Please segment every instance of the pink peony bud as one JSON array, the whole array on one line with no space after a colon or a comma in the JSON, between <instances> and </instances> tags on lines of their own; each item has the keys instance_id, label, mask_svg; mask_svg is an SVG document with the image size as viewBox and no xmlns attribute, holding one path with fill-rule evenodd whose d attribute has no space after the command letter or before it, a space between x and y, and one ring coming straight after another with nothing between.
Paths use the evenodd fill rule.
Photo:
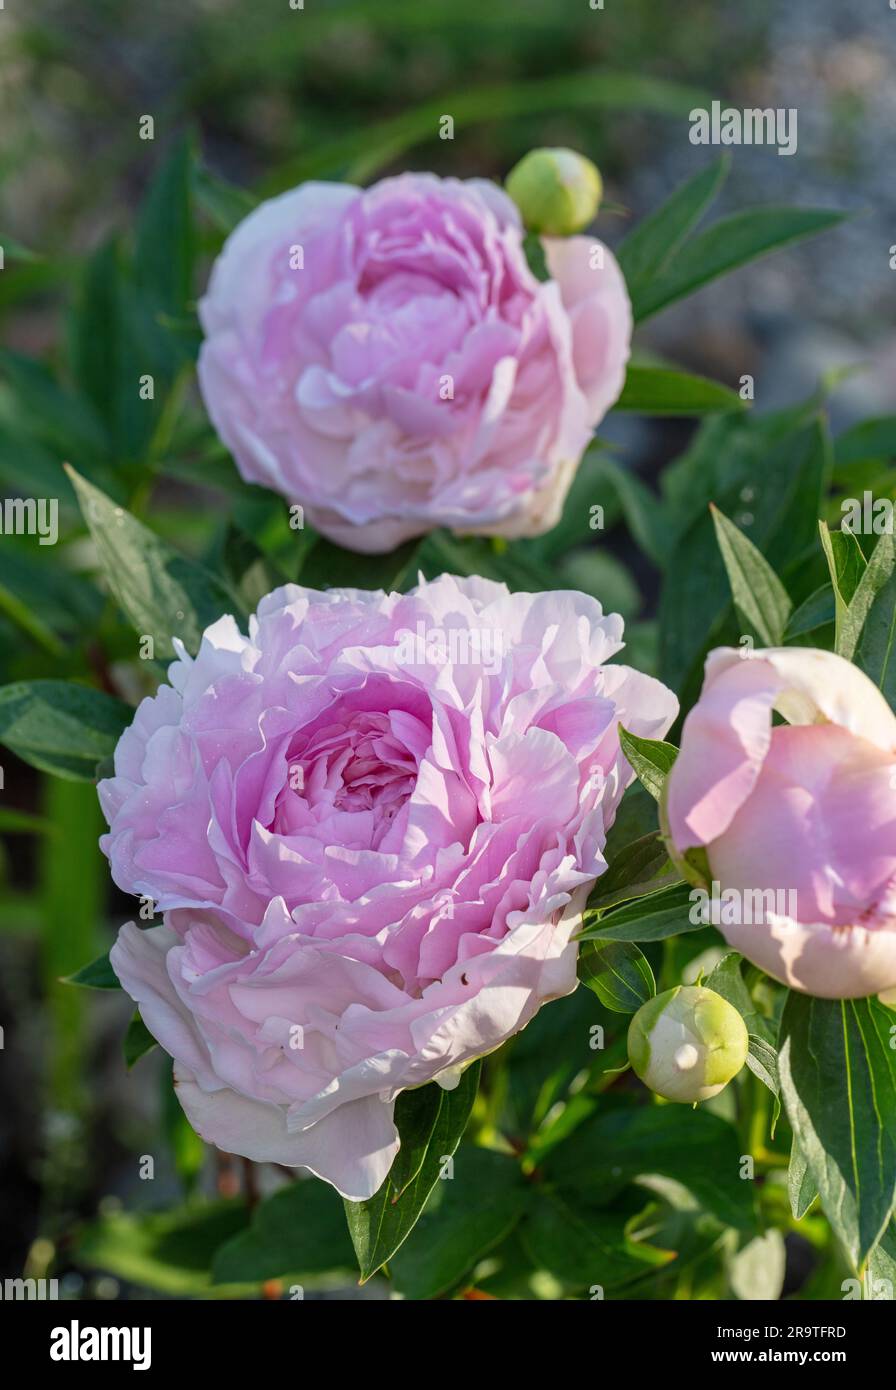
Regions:
<instances>
[{"instance_id":1,"label":"pink peony bud","mask_svg":"<svg viewBox=\"0 0 896 1390\"><path fill-rule=\"evenodd\" d=\"M880 692L858 668L830 652L798 648L756 650L748 655L725 647L709 654L701 696L684 723L681 751L668 780L665 813L671 847L692 880L704 854L701 877L724 897L721 913L711 914L729 943L772 976L805 993L834 998L862 997L896 987L896 718ZM788 722L773 726L774 711Z\"/></svg>"}]
</instances>

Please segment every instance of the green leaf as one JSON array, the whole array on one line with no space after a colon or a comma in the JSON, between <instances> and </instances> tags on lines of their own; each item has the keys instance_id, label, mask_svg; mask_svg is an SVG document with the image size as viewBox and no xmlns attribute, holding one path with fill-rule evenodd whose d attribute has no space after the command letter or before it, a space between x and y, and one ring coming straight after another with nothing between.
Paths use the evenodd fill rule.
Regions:
<instances>
[{"instance_id":1,"label":"green leaf","mask_svg":"<svg viewBox=\"0 0 896 1390\"><path fill-rule=\"evenodd\" d=\"M104 573L111 591L138 634L154 638L156 659L174 656L172 637L179 636L190 653L196 654L204 628L226 613L236 616L238 622L246 616L238 597L221 579L195 562L184 557L81 476L68 469L86 521L95 542Z\"/></svg>"},{"instance_id":2,"label":"green leaf","mask_svg":"<svg viewBox=\"0 0 896 1390\"><path fill-rule=\"evenodd\" d=\"M782 1014L779 1042L779 1071L786 1112L829 1221L856 1269L861 1265L890 1219L896 1195L896 1053L890 1047L891 1014L875 999L845 1000L816 999L792 991Z\"/></svg>"},{"instance_id":3,"label":"green leaf","mask_svg":"<svg viewBox=\"0 0 896 1390\"><path fill-rule=\"evenodd\" d=\"M190 137L183 137L176 144L157 172L143 200L137 222L134 270L138 290L153 313L161 312L172 315L183 313L190 298L194 252L194 227L192 211L193 153Z\"/></svg>"},{"instance_id":4,"label":"green leaf","mask_svg":"<svg viewBox=\"0 0 896 1390\"><path fill-rule=\"evenodd\" d=\"M100 422L86 399L62 388L49 370L42 364L21 354L3 349L0 353L0 369L10 388L21 416L27 421L30 433L63 457L81 456L90 459L105 452L107 444Z\"/></svg>"},{"instance_id":5,"label":"green leaf","mask_svg":"<svg viewBox=\"0 0 896 1390\"><path fill-rule=\"evenodd\" d=\"M367 589L382 589L387 592L400 591L408 574L414 572L414 561L421 542L415 540L409 541L394 551L383 555L360 554L343 548L320 536L302 562L300 574L300 583L310 588L319 589L346 587L361 587Z\"/></svg>"},{"instance_id":6,"label":"green leaf","mask_svg":"<svg viewBox=\"0 0 896 1390\"><path fill-rule=\"evenodd\" d=\"M611 474L627 525L633 537L641 549L658 567L663 568L670 558L670 529L668 511L659 498L632 472L609 464Z\"/></svg>"},{"instance_id":7,"label":"green leaf","mask_svg":"<svg viewBox=\"0 0 896 1390\"><path fill-rule=\"evenodd\" d=\"M627 844L611 862L606 872L597 881L588 900L588 908L605 910L622 902L641 897L678 882L680 875L668 856L661 834L656 830Z\"/></svg>"},{"instance_id":8,"label":"green leaf","mask_svg":"<svg viewBox=\"0 0 896 1390\"><path fill-rule=\"evenodd\" d=\"M643 738L633 734L620 725L619 736L622 750L646 790L658 801L661 795L666 777L678 754L678 749L672 745L663 741Z\"/></svg>"},{"instance_id":9,"label":"green leaf","mask_svg":"<svg viewBox=\"0 0 896 1390\"><path fill-rule=\"evenodd\" d=\"M104 1217L82 1229L75 1242L73 1254L80 1265L104 1270L130 1283L175 1297L186 1297L207 1294L212 1287L211 1263L217 1249L244 1228L249 1217L245 1201L198 1202L171 1211L136 1214L117 1212Z\"/></svg>"},{"instance_id":10,"label":"green leaf","mask_svg":"<svg viewBox=\"0 0 896 1390\"><path fill-rule=\"evenodd\" d=\"M131 1070L138 1060L157 1045L157 1041L149 1031L143 1021L138 1010L134 1014L130 1022L123 1041L123 1051L127 1070Z\"/></svg>"},{"instance_id":11,"label":"green leaf","mask_svg":"<svg viewBox=\"0 0 896 1390\"><path fill-rule=\"evenodd\" d=\"M870 597L855 658L857 664L880 688L892 707L896 708L896 539L888 533L880 538L850 606L852 616L853 603L857 610L857 621L866 600Z\"/></svg>"},{"instance_id":12,"label":"green leaf","mask_svg":"<svg viewBox=\"0 0 896 1390\"><path fill-rule=\"evenodd\" d=\"M805 637L812 633L818 632L820 628L831 626L835 621L835 598L833 586L829 583L820 586L792 613L787 625L784 637L785 643L790 642L799 637Z\"/></svg>"},{"instance_id":13,"label":"green leaf","mask_svg":"<svg viewBox=\"0 0 896 1390\"><path fill-rule=\"evenodd\" d=\"M795 1137L792 1142L788 1173L788 1189L791 1208L794 1219L799 1220L805 1215L818 1195L817 1188L808 1169L805 1157Z\"/></svg>"},{"instance_id":14,"label":"green leaf","mask_svg":"<svg viewBox=\"0 0 896 1390\"><path fill-rule=\"evenodd\" d=\"M896 414L864 420L839 435L835 442L834 461L838 473L854 464L873 459L889 460L896 457Z\"/></svg>"},{"instance_id":15,"label":"green leaf","mask_svg":"<svg viewBox=\"0 0 896 1390\"><path fill-rule=\"evenodd\" d=\"M837 211L770 206L733 214L720 219L703 232L690 239L633 300L634 320L642 321L713 280L772 251L832 228L844 220L847 214Z\"/></svg>"},{"instance_id":16,"label":"green leaf","mask_svg":"<svg viewBox=\"0 0 896 1390\"><path fill-rule=\"evenodd\" d=\"M403 1091L396 1101L395 1121L403 1144L406 1114L409 1146L422 1146L423 1152L405 1158L400 1169L402 1181L409 1173L413 1175L398 1195L388 1176L375 1196L364 1202L345 1202L345 1212L363 1283L395 1254L417 1222L429 1195L440 1176L444 1159L455 1152L467 1123L477 1093L481 1063L477 1060L465 1070L456 1089L448 1091L431 1082L440 1091L438 1117L428 1131L421 1121L420 1102L413 1091Z\"/></svg>"},{"instance_id":17,"label":"green leaf","mask_svg":"<svg viewBox=\"0 0 896 1390\"><path fill-rule=\"evenodd\" d=\"M724 385L704 377L672 369L629 364L623 389L613 409L662 416L692 416L710 413L746 409L747 403L737 393Z\"/></svg>"},{"instance_id":18,"label":"green leaf","mask_svg":"<svg viewBox=\"0 0 896 1390\"><path fill-rule=\"evenodd\" d=\"M782 644L785 629L792 610L792 604L785 588L758 548L716 506L710 506L718 543L728 577L736 609L764 646L776 647Z\"/></svg>"},{"instance_id":19,"label":"green leaf","mask_svg":"<svg viewBox=\"0 0 896 1390\"><path fill-rule=\"evenodd\" d=\"M632 297L643 289L674 255L686 237L718 194L729 173L731 162L730 156L726 154L710 164L676 190L655 212L644 218L619 244L616 255Z\"/></svg>"},{"instance_id":20,"label":"green leaf","mask_svg":"<svg viewBox=\"0 0 896 1390\"><path fill-rule=\"evenodd\" d=\"M718 993L740 1012L750 1033L759 1037L772 1044L775 1036L772 1024L757 1009L742 974L743 957L737 951L729 951L723 956L704 981L706 987Z\"/></svg>"},{"instance_id":21,"label":"green leaf","mask_svg":"<svg viewBox=\"0 0 896 1390\"><path fill-rule=\"evenodd\" d=\"M262 598L276 588L288 582L288 577L274 560L260 548L250 536L230 522L224 534L220 549L220 564L224 574L248 611L254 612Z\"/></svg>"},{"instance_id":22,"label":"green leaf","mask_svg":"<svg viewBox=\"0 0 896 1390\"><path fill-rule=\"evenodd\" d=\"M523 1180L519 1165L513 1158L467 1144L459 1149L453 1160L452 1176L435 1184L413 1238L402 1245L390 1263L393 1286L408 1299L421 1300L436 1298L458 1285L471 1272L475 1264L510 1233L532 1201L532 1190Z\"/></svg>"},{"instance_id":23,"label":"green leaf","mask_svg":"<svg viewBox=\"0 0 896 1390\"><path fill-rule=\"evenodd\" d=\"M36 680L0 686L0 741L25 761L39 769L70 780L94 781L96 765L102 759L112 754L123 730L132 721L133 709L114 697L89 687L61 680Z\"/></svg>"},{"instance_id":24,"label":"green leaf","mask_svg":"<svg viewBox=\"0 0 896 1390\"><path fill-rule=\"evenodd\" d=\"M287 1276L298 1279L340 1275L349 1276L355 1267L354 1251L346 1227L343 1203L333 1188L320 1180L299 1178L261 1203L254 1213L250 1227L229 1239L213 1256L212 1277L216 1284L256 1282Z\"/></svg>"},{"instance_id":25,"label":"green leaf","mask_svg":"<svg viewBox=\"0 0 896 1390\"><path fill-rule=\"evenodd\" d=\"M734 1128L709 1111L670 1105L598 1111L545 1158L545 1176L561 1191L601 1195L601 1204L608 1203L626 1184L644 1175L659 1174L679 1180L709 1210L727 1224L740 1229L751 1229L755 1221L753 1184L740 1179L741 1144Z\"/></svg>"},{"instance_id":26,"label":"green leaf","mask_svg":"<svg viewBox=\"0 0 896 1390\"><path fill-rule=\"evenodd\" d=\"M822 546L829 569L834 600L835 636L835 651L843 655L843 649L853 635L847 631L849 620L849 607L868 564L855 534L848 530L831 531L824 520L819 520L819 529ZM853 639L859 638L856 632Z\"/></svg>"},{"instance_id":27,"label":"green leaf","mask_svg":"<svg viewBox=\"0 0 896 1390\"><path fill-rule=\"evenodd\" d=\"M204 164L196 160L193 167L193 195L198 205L219 230L227 234L257 206L257 202L249 192L211 172Z\"/></svg>"},{"instance_id":28,"label":"green leaf","mask_svg":"<svg viewBox=\"0 0 896 1390\"><path fill-rule=\"evenodd\" d=\"M692 921L690 915L693 905L690 886L686 884L679 884L635 900L607 913L585 911L583 918L583 929L577 938L581 941L595 940L647 942L654 941L700 929L705 925L701 920Z\"/></svg>"},{"instance_id":29,"label":"green leaf","mask_svg":"<svg viewBox=\"0 0 896 1390\"><path fill-rule=\"evenodd\" d=\"M596 939L588 939L581 947L578 960L578 974L580 981L595 992L606 1008L618 1013L633 1014L656 993L656 985L652 969L645 956L633 942Z\"/></svg>"},{"instance_id":30,"label":"green leaf","mask_svg":"<svg viewBox=\"0 0 896 1390\"><path fill-rule=\"evenodd\" d=\"M657 1263L649 1246L640 1251L637 1244L626 1237L627 1217L623 1215L590 1207L577 1200L575 1205L555 1193L543 1193L520 1228L521 1239L534 1265L550 1272L566 1289L590 1289L594 1286L612 1290L648 1272Z\"/></svg>"},{"instance_id":31,"label":"green leaf","mask_svg":"<svg viewBox=\"0 0 896 1390\"><path fill-rule=\"evenodd\" d=\"M737 642L738 628L708 503L713 502L743 528L774 570L786 576L791 565L803 566L817 543L817 521L829 476L830 460L825 422L813 415L806 424L798 413L786 412L770 418L759 415L724 416L704 427L688 454L665 471L661 482L669 508L671 556L687 555L687 563L668 564L659 604L661 650L660 677L676 691L685 710L698 695L706 650L715 645Z\"/></svg>"},{"instance_id":32,"label":"green leaf","mask_svg":"<svg viewBox=\"0 0 896 1390\"><path fill-rule=\"evenodd\" d=\"M65 978L65 983L96 989L111 990L121 989L121 985L113 969L108 952L83 967L73 974Z\"/></svg>"},{"instance_id":33,"label":"green leaf","mask_svg":"<svg viewBox=\"0 0 896 1390\"><path fill-rule=\"evenodd\" d=\"M466 86L378 122L373 122L327 141L315 141L294 160L279 163L275 174L263 191L266 195L294 187L307 179L344 174L347 164L351 182L363 183L419 143L431 140L443 112L451 112L457 132L481 122L494 129L497 123L518 116L530 121L544 113L556 111L567 117L572 110L646 110L685 118L694 106L706 106L711 97L701 90L648 75L610 72L604 67L593 67L572 73L492 84Z\"/></svg>"},{"instance_id":34,"label":"green leaf","mask_svg":"<svg viewBox=\"0 0 896 1390\"><path fill-rule=\"evenodd\" d=\"M879 1242L872 1251L869 1257L869 1272L871 1280L871 1293L874 1300L892 1301L894 1288L896 1288L896 1215L886 1228Z\"/></svg>"}]
</instances>

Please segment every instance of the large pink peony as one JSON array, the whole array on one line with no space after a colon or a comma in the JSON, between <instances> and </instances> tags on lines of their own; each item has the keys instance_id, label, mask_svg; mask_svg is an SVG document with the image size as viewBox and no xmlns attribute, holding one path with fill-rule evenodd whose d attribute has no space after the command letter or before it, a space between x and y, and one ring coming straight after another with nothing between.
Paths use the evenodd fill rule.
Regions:
<instances>
[{"instance_id":1,"label":"large pink peony","mask_svg":"<svg viewBox=\"0 0 896 1390\"><path fill-rule=\"evenodd\" d=\"M144 700L116 749L115 776L98 787L110 830L101 842L121 888L154 899L166 921L145 931L126 924L111 954L114 968L150 1030L174 1058L179 1098L192 1124L208 1141L251 1158L307 1167L353 1198L367 1198L381 1185L398 1148L392 1105L399 1091L436 1079L450 1088L464 1065L524 1027L544 1001L569 993L576 985L576 927L588 888L605 866L600 849L631 772L619 750L618 723L644 736L661 737L675 716L676 700L658 681L606 660L621 647L622 620L580 593L513 594L491 582L443 577L406 595L284 587L263 600L245 638L229 616L207 629L195 660L182 653L155 697Z\"/></svg>"},{"instance_id":2,"label":"large pink peony","mask_svg":"<svg viewBox=\"0 0 896 1390\"><path fill-rule=\"evenodd\" d=\"M205 338L199 361L199 382L211 419L245 477L280 492L327 536L355 550L378 553L439 526L507 535L536 535L555 525L575 469L595 426L620 394L633 323L624 280L609 251L591 237L544 241L550 280L539 283L527 265L518 210L498 187L484 180L461 181L407 173L363 190L345 185L311 182L261 205L235 229L216 263L200 311Z\"/></svg>"},{"instance_id":3,"label":"large pink peony","mask_svg":"<svg viewBox=\"0 0 896 1390\"><path fill-rule=\"evenodd\" d=\"M749 654L724 648L709 654L701 696L685 721L680 752L667 781L668 830L678 854L703 848L710 877L745 907L738 920L722 918L720 928L730 944L769 973L796 989L821 997L861 997L896 987L896 718L878 688L856 667L830 652L797 648L762 649ZM775 711L788 722L772 725Z\"/></svg>"}]
</instances>

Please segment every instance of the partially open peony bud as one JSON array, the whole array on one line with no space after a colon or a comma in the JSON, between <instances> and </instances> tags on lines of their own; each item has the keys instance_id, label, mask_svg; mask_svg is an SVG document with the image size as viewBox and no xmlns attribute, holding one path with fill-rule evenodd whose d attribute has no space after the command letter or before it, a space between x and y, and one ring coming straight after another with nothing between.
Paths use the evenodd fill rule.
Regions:
<instances>
[{"instance_id":1,"label":"partially open peony bud","mask_svg":"<svg viewBox=\"0 0 896 1390\"><path fill-rule=\"evenodd\" d=\"M531 151L520 160L507 177L505 185L508 193L518 207L528 231L549 236L570 236L580 231L596 217L602 194L602 178L595 165L577 152L564 148L550 149L543 148Z\"/></svg>"},{"instance_id":2,"label":"partially open peony bud","mask_svg":"<svg viewBox=\"0 0 896 1390\"><path fill-rule=\"evenodd\" d=\"M744 1065L748 1048L748 1033L743 1019L737 1010L715 991L699 986L675 986L645 1003L632 1018L628 1034L629 1057L635 1073L653 1091L671 1101L690 1103L705 1100L719 1093Z\"/></svg>"},{"instance_id":3,"label":"partially open peony bud","mask_svg":"<svg viewBox=\"0 0 896 1390\"><path fill-rule=\"evenodd\" d=\"M684 723L680 752L667 781L664 816L670 850L690 879L700 875L721 910L708 916L734 948L777 979L808 994L833 998L866 997L896 988L896 717L878 688L857 667L830 652L803 648L756 649L748 656L725 647L709 654L701 696ZM788 722L773 725L774 712Z\"/></svg>"}]
</instances>

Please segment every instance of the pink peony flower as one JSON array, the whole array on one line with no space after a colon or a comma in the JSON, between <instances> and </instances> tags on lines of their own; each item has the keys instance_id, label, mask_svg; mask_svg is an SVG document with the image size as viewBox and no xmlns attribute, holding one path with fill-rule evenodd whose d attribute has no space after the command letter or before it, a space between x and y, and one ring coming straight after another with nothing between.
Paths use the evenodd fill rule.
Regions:
<instances>
[{"instance_id":1,"label":"pink peony flower","mask_svg":"<svg viewBox=\"0 0 896 1390\"><path fill-rule=\"evenodd\" d=\"M303 507L309 520L331 539L359 551L378 553L439 526L511 536L540 534L556 524L568 487L593 429L621 393L632 328L631 308L621 274L611 254L591 237L544 241L550 281L540 283L527 267L520 216L510 199L494 184L407 173L367 189L311 182L261 205L235 229L215 265L199 313L206 334L199 361L199 381L211 419L246 480L263 484Z\"/></svg>"},{"instance_id":2,"label":"pink peony flower","mask_svg":"<svg viewBox=\"0 0 896 1390\"><path fill-rule=\"evenodd\" d=\"M116 748L115 777L100 783L99 794L110 828L101 843L121 888L151 898L165 914L163 926L124 925L110 957L121 983L139 1005L145 1024L174 1059L179 1100L199 1134L227 1151L313 1170L350 1198L367 1198L381 1185L398 1148L392 1105L399 1091L436 1079L450 1088L466 1065L524 1027L544 1001L572 992L576 983L576 930L589 888L605 866L601 846L631 772L619 749L618 722L645 736L662 736L677 713L674 696L653 679L606 660L621 648L622 620L580 593L509 594L502 584L445 576L406 595L285 587L264 598L245 638L229 616L207 629L195 660L181 650L158 694L143 701Z\"/></svg>"},{"instance_id":3,"label":"pink peony flower","mask_svg":"<svg viewBox=\"0 0 896 1390\"><path fill-rule=\"evenodd\" d=\"M896 718L879 690L857 667L825 651L794 648L755 650L748 659L734 649L718 649L708 657L702 694L685 721L680 754L668 778L667 813L669 834L679 855L704 846L710 875L726 894L737 893L745 909L739 922L723 911L720 928L730 944L767 972L796 989L821 997L862 997L896 986ZM771 725L774 710L789 723Z\"/></svg>"}]
</instances>

